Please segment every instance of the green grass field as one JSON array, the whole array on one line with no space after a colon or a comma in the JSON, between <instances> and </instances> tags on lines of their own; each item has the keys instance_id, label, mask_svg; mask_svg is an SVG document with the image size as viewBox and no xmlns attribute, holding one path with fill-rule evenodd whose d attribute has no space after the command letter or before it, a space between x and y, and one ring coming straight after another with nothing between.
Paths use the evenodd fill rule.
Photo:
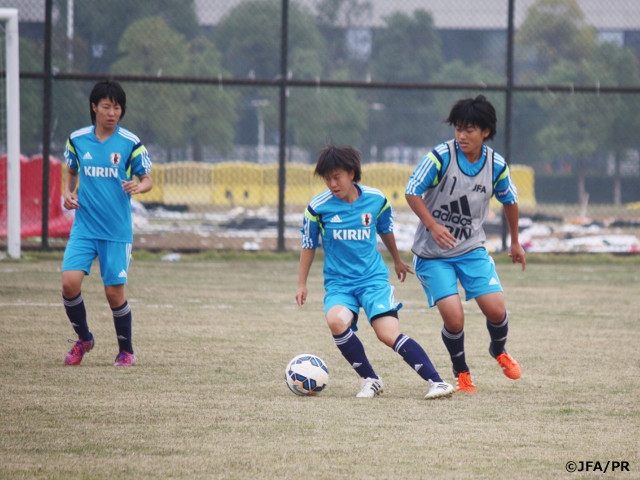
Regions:
<instances>
[{"instance_id":1,"label":"green grass field","mask_svg":"<svg viewBox=\"0 0 640 480\"><path fill-rule=\"evenodd\" d=\"M427 385L394 352L378 342L362 315L359 334L376 369L385 381L386 393L373 400L355 399L360 382L334 345L322 314L321 258L317 259L311 274L309 303L300 309L294 303L298 265L293 253L280 257L240 255L225 258L183 257L182 261L167 264L145 253L134 255L127 292L134 314L134 343L139 364L129 369L112 368L117 349L112 319L104 295L97 265L82 289L97 344L78 367L64 367L62 362L73 334L60 300L60 260L56 254L0 263L0 478L61 478L108 479L124 478L281 479L572 478L579 477L640 478L638 393L640 389L640 258L599 256L582 259L552 256L532 258L525 272L499 258L498 271L505 288L511 328L507 347L524 369L520 381L508 380L487 352L489 334L474 302L466 303L466 352L478 393L429 402L423 400ZM436 310L429 310L417 280L413 277L403 284L395 281L397 298L405 304L400 314L403 331L423 344L445 380L453 382L449 358L440 338L441 320ZM331 368L329 386L319 397L297 397L288 390L282 377L289 358L307 351L321 356ZM570 474L564 468L569 461L628 462L629 470Z\"/></svg>"}]
</instances>

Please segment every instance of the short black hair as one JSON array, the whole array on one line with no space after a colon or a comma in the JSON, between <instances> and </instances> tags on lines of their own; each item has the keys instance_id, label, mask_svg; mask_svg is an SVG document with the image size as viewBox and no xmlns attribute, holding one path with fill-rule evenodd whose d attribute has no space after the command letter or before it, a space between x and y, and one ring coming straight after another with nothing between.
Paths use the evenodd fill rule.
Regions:
<instances>
[{"instance_id":1,"label":"short black hair","mask_svg":"<svg viewBox=\"0 0 640 480\"><path fill-rule=\"evenodd\" d=\"M340 147L330 144L319 150L319 157L315 169L314 174L323 177L330 172L340 168L350 173L354 172L354 182L359 182L361 178L361 155L359 151L349 146L344 146Z\"/></svg>"},{"instance_id":2,"label":"short black hair","mask_svg":"<svg viewBox=\"0 0 640 480\"><path fill-rule=\"evenodd\" d=\"M89 96L90 112L92 122L95 126L96 120L96 116L92 106L96 105L103 99L107 98L120 106L122 111L120 119L124 117L126 109L126 95L124 90L118 82L114 80L104 80L95 84Z\"/></svg>"},{"instance_id":3,"label":"short black hair","mask_svg":"<svg viewBox=\"0 0 640 480\"><path fill-rule=\"evenodd\" d=\"M456 102L453 106L448 117L445 122L455 127L460 127L475 126L482 130L489 129L490 133L487 139L492 140L496 133L497 117L495 109L483 94L476 97L463 99Z\"/></svg>"}]
</instances>

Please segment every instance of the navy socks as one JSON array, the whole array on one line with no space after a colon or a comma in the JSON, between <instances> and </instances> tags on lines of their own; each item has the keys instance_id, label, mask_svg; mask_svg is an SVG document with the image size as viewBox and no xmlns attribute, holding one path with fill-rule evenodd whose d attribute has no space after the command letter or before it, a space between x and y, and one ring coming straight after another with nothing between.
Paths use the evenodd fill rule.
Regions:
<instances>
[{"instance_id":1,"label":"navy socks","mask_svg":"<svg viewBox=\"0 0 640 480\"><path fill-rule=\"evenodd\" d=\"M505 345L507 340L508 328L508 313L506 313L502 322L497 324L486 321L487 328L491 339L490 352L494 358L505 352Z\"/></svg>"},{"instance_id":2,"label":"navy socks","mask_svg":"<svg viewBox=\"0 0 640 480\"><path fill-rule=\"evenodd\" d=\"M126 351L134 354L132 344L132 319L131 308L126 300L123 305L115 309L112 309L115 328L120 351Z\"/></svg>"},{"instance_id":3,"label":"navy socks","mask_svg":"<svg viewBox=\"0 0 640 480\"><path fill-rule=\"evenodd\" d=\"M71 324L79 338L83 341L90 341L93 337L89 330L86 315L86 309L81 292L77 297L70 299L63 296L63 303L67 315Z\"/></svg>"},{"instance_id":4,"label":"navy socks","mask_svg":"<svg viewBox=\"0 0 640 480\"><path fill-rule=\"evenodd\" d=\"M86 316L86 310L82 295L80 294L71 300L63 296L63 303L67 315L71 324L79 338L83 341L88 341L93 339L93 335L90 333ZM133 354L132 339L132 316L130 306L126 300L123 305L115 309L112 309L115 329L120 351L126 351Z\"/></svg>"},{"instance_id":5,"label":"navy socks","mask_svg":"<svg viewBox=\"0 0 640 480\"><path fill-rule=\"evenodd\" d=\"M464 329L463 329L456 333L450 332L443 326L441 333L442 339L450 355L454 372L455 374L470 371L466 363L466 359L464 349Z\"/></svg>"},{"instance_id":6,"label":"navy socks","mask_svg":"<svg viewBox=\"0 0 640 480\"><path fill-rule=\"evenodd\" d=\"M442 379L437 372L424 349L415 341L404 334L400 334L396 340L393 348L397 353L401 355L405 362L409 365L425 380L431 380L435 382L442 382Z\"/></svg>"},{"instance_id":7,"label":"navy socks","mask_svg":"<svg viewBox=\"0 0 640 480\"><path fill-rule=\"evenodd\" d=\"M358 374L361 378L379 378L375 373L365 354L364 348L361 342L350 328L342 334L337 336L333 336L336 345L344 357Z\"/></svg>"}]
</instances>

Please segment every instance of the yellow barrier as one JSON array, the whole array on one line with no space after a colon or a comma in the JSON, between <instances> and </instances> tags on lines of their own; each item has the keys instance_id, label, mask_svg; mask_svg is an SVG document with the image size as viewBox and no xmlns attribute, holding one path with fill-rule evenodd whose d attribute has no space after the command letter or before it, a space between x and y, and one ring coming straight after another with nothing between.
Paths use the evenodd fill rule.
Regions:
<instances>
[{"instance_id":1,"label":"yellow barrier","mask_svg":"<svg viewBox=\"0 0 640 480\"><path fill-rule=\"evenodd\" d=\"M193 205L207 205L211 203L212 174L213 165L196 162L177 162L168 164L163 166L164 174L163 203L170 205L182 204L187 203Z\"/></svg>"},{"instance_id":2,"label":"yellow barrier","mask_svg":"<svg viewBox=\"0 0 640 480\"><path fill-rule=\"evenodd\" d=\"M157 168L155 165L151 170L151 175L153 186L151 191L141 194L134 195L133 198L143 203L155 203L162 204L164 201L164 174L165 172L164 168Z\"/></svg>"},{"instance_id":3,"label":"yellow barrier","mask_svg":"<svg viewBox=\"0 0 640 480\"><path fill-rule=\"evenodd\" d=\"M286 165L285 172L285 204L293 206L306 206L313 195L312 183L313 167L305 164L291 163ZM263 204L266 206L274 206L278 204L278 175L279 169L278 165L267 165L263 167L264 173Z\"/></svg>"},{"instance_id":4,"label":"yellow barrier","mask_svg":"<svg viewBox=\"0 0 640 480\"><path fill-rule=\"evenodd\" d=\"M317 195L327 189L327 186L323 178L318 176L314 174L315 166L310 166L311 178L311 196Z\"/></svg>"},{"instance_id":5,"label":"yellow barrier","mask_svg":"<svg viewBox=\"0 0 640 480\"><path fill-rule=\"evenodd\" d=\"M362 184L380 189L394 207L407 206L404 195L407 182L415 167L400 164L388 163L373 163L364 165L362 169Z\"/></svg>"},{"instance_id":6,"label":"yellow barrier","mask_svg":"<svg viewBox=\"0 0 640 480\"><path fill-rule=\"evenodd\" d=\"M226 162L213 165L212 190L209 201L216 205L224 205L232 207L238 206L253 207L262 205L263 195L264 175L263 168L259 165L247 162Z\"/></svg>"},{"instance_id":7,"label":"yellow barrier","mask_svg":"<svg viewBox=\"0 0 640 480\"><path fill-rule=\"evenodd\" d=\"M514 165L509 166L511 177L517 189L518 195L518 204L520 209L525 208L533 208L536 206L535 189L535 176L533 168L523 165ZM493 197L491 200L491 208L501 208L501 204Z\"/></svg>"},{"instance_id":8,"label":"yellow barrier","mask_svg":"<svg viewBox=\"0 0 640 480\"><path fill-rule=\"evenodd\" d=\"M174 163L154 165L152 172L154 187L150 192L134 196L143 203L161 203L169 205L201 205L258 207L263 206L278 206L278 165L260 165L248 162L227 162L216 164L207 164L196 162L178 162ZM374 163L363 165L361 183L381 190L396 208L406 206L404 199L405 186L413 170L411 166L392 163ZM313 196L327 189L323 179L314 175L314 165L291 163L286 165L286 177L285 204L291 206L305 206ZM520 207L531 208L536 206L534 170L530 167L521 165L511 165L510 169L512 178L518 190ZM491 202L492 208L500 208L499 202L493 198Z\"/></svg>"}]
</instances>

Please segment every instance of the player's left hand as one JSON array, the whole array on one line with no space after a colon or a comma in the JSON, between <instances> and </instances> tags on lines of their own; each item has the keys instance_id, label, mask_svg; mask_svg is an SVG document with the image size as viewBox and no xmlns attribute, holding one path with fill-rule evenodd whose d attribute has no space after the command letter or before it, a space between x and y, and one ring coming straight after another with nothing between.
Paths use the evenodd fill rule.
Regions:
<instances>
[{"instance_id":1,"label":"player's left hand","mask_svg":"<svg viewBox=\"0 0 640 480\"><path fill-rule=\"evenodd\" d=\"M394 265L396 274L397 274L398 279L402 282L404 282L407 273L411 274L415 274L414 273L410 265L406 264L403 262L396 262Z\"/></svg>"},{"instance_id":2,"label":"player's left hand","mask_svg":"<svg viewBox=\"0 0 640 480\"><path fill-rule=\"evenodd\" d=\"M522 247L519 243L513 244L512 242L509 255L512 259L512 263L522 263L522 271L524 271L526 266L525 253L524 249Z\"/></svg>"}]
</instances>

